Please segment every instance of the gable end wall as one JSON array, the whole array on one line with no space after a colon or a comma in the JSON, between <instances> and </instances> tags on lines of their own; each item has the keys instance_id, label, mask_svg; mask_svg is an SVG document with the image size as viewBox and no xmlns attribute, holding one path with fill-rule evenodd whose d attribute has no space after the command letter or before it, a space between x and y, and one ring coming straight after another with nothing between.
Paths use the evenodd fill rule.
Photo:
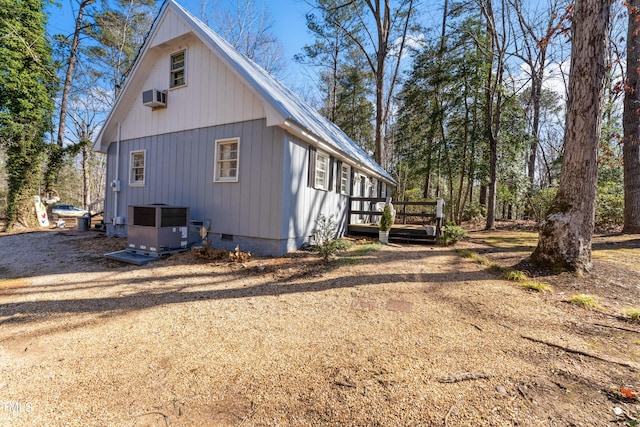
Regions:
<instances>
[{"instance_id":1,"label":"gable end wall","mask_svg":"<svg viewBox=\"0 0 640 427\"><path fill-rule=\"evenodd\" d=\"M264 119L121 141L120 171L121 189L119 197L118 216L126 216L128 205L143 205L159 203L190 207L190 220L207 221L211 224L209 238L215 242L224 234L234 235L234 241L220 243L231 248L242 241L241 249L264 255L280 255L286 252L288 237L281 228L281 217L284 158L284 131L277 127L266 127ZM214 156L216 139L240 137L240 148L238 182L214 183ZM130 153L137 150L146 150L145 175L145 185L140 187L129 185ZM105 221L109 235L126 235L126 226L113 226L112 221L115 215L114 194L109 188L105 204ZM107 183L115 180L116 144L110 144L108 155Z\"/></svg>"}]
</instances>

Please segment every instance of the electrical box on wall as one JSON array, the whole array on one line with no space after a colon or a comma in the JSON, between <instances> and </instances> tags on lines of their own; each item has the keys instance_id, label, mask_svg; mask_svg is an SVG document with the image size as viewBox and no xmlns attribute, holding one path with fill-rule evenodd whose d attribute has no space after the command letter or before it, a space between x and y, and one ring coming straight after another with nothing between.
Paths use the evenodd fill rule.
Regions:
<instances>
[{"instance_id":1,"label":"electrical box on wall","mask_svg":"<svg viewBox=\"0 0 640 427\"><path fill-rule=\"evenodd\" d=\"M112 189L112 191L116 192L120 192L121 190L121 181L116 179L117 180L113 180L110 185Z\"/></svg>"}]
</instances>

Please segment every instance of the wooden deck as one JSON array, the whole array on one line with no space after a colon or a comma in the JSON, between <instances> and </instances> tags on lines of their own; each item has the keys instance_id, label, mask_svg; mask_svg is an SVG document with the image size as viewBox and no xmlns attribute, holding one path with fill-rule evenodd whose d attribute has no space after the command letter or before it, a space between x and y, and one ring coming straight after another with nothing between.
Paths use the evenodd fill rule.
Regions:
<instances>
[{"instance_id":1,"label":"wooden deck","mask_svg":"<svg viewBox=\"0 0 640 427\"><path fill-rule=\"evenodd\" d=\"M436 244L437 236L428 236L424 226L411 224L394 224L390 231L389 238L389 242L402 243L432 244ZM348 224L348 234L356 236L366 236L378 239L379 226L376 224Z\"/></svg>"},{"instance_id":2,"label":"wooden deck","mask_svg":"<svg viewBox=\"0 0 640 427\"><path fill-rule=\"evenodd\" d=\"M443 223L443 216L444 203L441 198L436 201L422 202L393 202L396 209L396 215L395 222L389 233L389 241L399 243L434 244L440 234ZM360 197L350 197L349 216L350 221L354 216L360 216L359 220L370 221L376 221L382 213L374 208L377 203L388 202L386 198ZM348 235L361 235L378 238L379 227L377 223L348 223ZM435 227L435 235L428 235L424 224ZM413 219L413 222L420 222L423 224L406 224L408 218Z\"/></svg>"}]
</instances>

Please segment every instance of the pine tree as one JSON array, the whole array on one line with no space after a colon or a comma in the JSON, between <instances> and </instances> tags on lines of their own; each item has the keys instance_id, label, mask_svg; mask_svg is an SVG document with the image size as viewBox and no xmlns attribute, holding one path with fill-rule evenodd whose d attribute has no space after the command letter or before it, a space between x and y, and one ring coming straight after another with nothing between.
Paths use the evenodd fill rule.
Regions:
<instances>
[{"instance_id":1,"label":"pine tree","mask_svg":"<svg viewBox=\"0 0 640 427\"><path fill-rule=\"evenodd\" d=\"M139 49L152 24L152 20L156 13L156 0L117 0L112 7L104 7L94 13L94 24L86 30L90 36L97 42L86 49L86 53L92 62L93 66L93 73L101 79L100 83L112 96L106 103L113 103L124 86L128 74L136 58Z\"/></svg>"}]
</instances>

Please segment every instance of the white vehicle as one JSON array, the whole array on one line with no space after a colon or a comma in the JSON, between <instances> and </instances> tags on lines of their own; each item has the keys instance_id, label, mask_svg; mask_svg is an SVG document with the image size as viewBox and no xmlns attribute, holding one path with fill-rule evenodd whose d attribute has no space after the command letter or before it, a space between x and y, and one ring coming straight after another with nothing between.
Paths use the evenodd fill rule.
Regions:
<instances>
[{"instance_id":1,"label":"white vehicle","mask_svg":"<svg viewBox=\"0 0 640 427\"><path fill-rule=\"evenodd\" d=\"M90 215L89 211L83 209L72 205L64 204L58 204L52 206L51 211L51 217L54 219L61 217L79 217L87 215Z\"/></svg>"}]
</instances>

